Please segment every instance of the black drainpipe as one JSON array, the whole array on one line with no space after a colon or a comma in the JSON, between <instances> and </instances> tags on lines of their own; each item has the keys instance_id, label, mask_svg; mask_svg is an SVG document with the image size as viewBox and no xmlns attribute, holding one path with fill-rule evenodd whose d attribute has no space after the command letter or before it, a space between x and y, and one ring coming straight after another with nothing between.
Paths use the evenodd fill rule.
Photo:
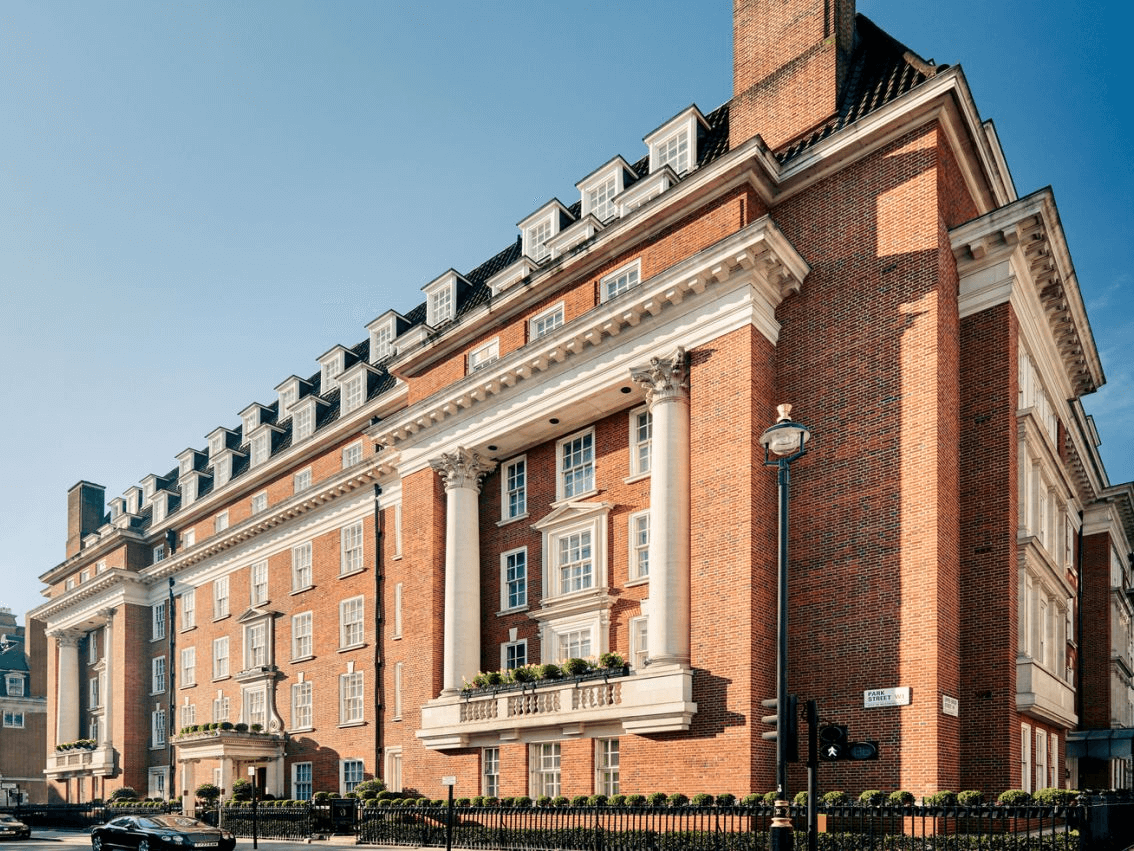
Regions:
<instances>
[{"instance_id":1,"label":"black drainpipe","mask_svg":"<svg viewBox=\"0 0 1134 851\"><path fill-rule=\"evenodd\" d=\"M1080 523L1077 534L1076 561L1077 584L1076 593L1077 604L1076 631L1076 642L1077 652L1075 676L1076 710L1080 729L1084 729L1083 718L1083 701L1082 678L1084 649L1082 644L1083 626L1082 610L1084 581L1083 572L1083 548L1084 538L1083 529L1084 513L1081 509L1079 513Z\"/></svg>"},{"instance_id":2,"label":"black drainpipe","mask_svg":"<svg viewBox=\"0 0 1134 851\"><path fill-rule=\"evenodd\" d=\"M374 777L381 777L384 772L384 720L383 716L384 648L385 623L383 606L385 578L384 573L383 541L384 533L381 505L381 486L376 484L374 490L375 629L374 654L375 686L375 738L377 763L374 770Z\"/></svg>"}]
</instances>

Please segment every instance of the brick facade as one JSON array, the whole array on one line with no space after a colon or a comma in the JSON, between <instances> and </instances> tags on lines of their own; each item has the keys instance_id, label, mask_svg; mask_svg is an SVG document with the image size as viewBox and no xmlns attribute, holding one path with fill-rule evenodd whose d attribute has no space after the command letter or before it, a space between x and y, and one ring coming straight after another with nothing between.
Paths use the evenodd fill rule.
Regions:
<instances>
[{"instance_id":1,"label":"brick facade","mask_svg":"<svg viewBox=\"0 0 1134 851\"><path fill-rule=\"evenodd\" d=\"M521 259L514 245L463 277L453 316L426 327L425 304L400 319L396 354L371 359L367 342L344 350L347 370L362 360L374 375L362 405L348 411L343 389L308 380L321 412L313 437L298 437L276 401L262 409L277 447L266 459L251 460L252 427L238 438L233 476L183 501L185 469L156 479L173 500L169 515L155 523L147 496L133 513L115 507L95 529L72 496L67 561L42 575L52 599L37 611L56 640L47 671L51 719L68 684L66 640L111 632L112 704L80 708L84 719L108 712L113 721L88 770L48 762L59 795L82 794L76 779L94 776L103 795L123 784L153 792L153 770L170 768L167 790L182 793L220 777L224 786L260 765L268 793L287 798L348 789L363 775L440 798L442 775L456 775L458 797L485 793L485 758L499 757L498 795L604 791L600 752L617 753L619 792L764 792L775 785L774 746L761 738L762 700L775 694L777 490L759 439L785 401L812 430L811 450L791 466L789 689L861 738L880 742L878 762L823 766L824 789L999 790L1069 783L1068 733L1112 723L1094 712L1104 648L1065 623L1104 617L1079 587L1109 583L1110 542L1129 542L1134 523L1130 488L1107 483L1078 398L1104 381L1049 191L1015 197L993 141L958 105L970 97L962 74L921 61L841 2L736 0L736 97L722 109L659 129L693 153L687 172L635 164L631 182L659 180L656 198L622 206L587 239L508 278ZM606 679L485 691L460 689L477 674L506 667L505 645L525 641L527 663L559 662L566 647L596 659L609 650L629 663ZM173 623L175 688L152 694L152 659L170 653L169 637L152 639L152 613L173 580L178 612L195 592L195 623ZM207 726L217 697L229 700L229 722L262 723L258 732L181 728L187 703ZM1117 505L1091 522L1108 542L1105 558L1088 536L1081 577L1075 540L1085 511ZM173 749L150 741L155 709L177 712ZM523 458L523 512L506 512L510 462ZM654 430L647 471L636 469L639 415L648 409ZM508 603L506 554L522 552L524 593ZM569 494L564 441L579 437L580 487ZM889 91L886 121L849 121L878 107L858 85ZM866 708L865 691L896 688L910 695L901 705ZM530 320L560 304L562 323L541 337ZM311 583L295 586L296 549L309 545ZM638 576L637 540L649 519L649 575ZM470 370L469 352L495 339L499 357ZM204 450L189 475L216 476L216 459ZM214 675L214 646L228 638L228 672ZM181 650L196 647L195 682L182 678ZM361 601L360 635L351 635L349 600ZM625 291L608 291L609 275L629 270ZM803 765L790 766L789 791L805 785ZM153 563L153 547L171 539L176 551ZM310 719L292 702L310 686ZM688 493L653 486L689 477ZM476 662L451 671L465 649ZM266 594L253 589L266 563Z\"/></svg>"}]
</instances>

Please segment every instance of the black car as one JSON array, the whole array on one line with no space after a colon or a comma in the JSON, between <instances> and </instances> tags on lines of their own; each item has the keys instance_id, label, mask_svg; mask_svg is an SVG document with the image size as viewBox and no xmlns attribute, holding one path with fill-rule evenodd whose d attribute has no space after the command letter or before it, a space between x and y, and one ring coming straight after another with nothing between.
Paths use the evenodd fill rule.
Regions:
<instances>
[{"instance_id":1,"label":"black car","mask_svg":"<svg viewBox=\"0 0 1134 851\"><path fill-rule=\"evenodd\" d=\"M15 838L22 839L26 839L30 838L31 832L28 826L11 815L5 814L0 814L0 839Z\"/></svg>"},{"instance_id":2,"label":"black car","mask_svg":"<svg viewBox=\"0 0 1134 851\"><path fill-rule=\"evenodd\" d=\"M220 851L232 851L236 841L232 834L191 817L173 814L148 816L120 816L91 829L91 841L94 851L112 847L131 849L138 851L170 851L174 849L205 848Z\"/></svg>"}]
</instances>

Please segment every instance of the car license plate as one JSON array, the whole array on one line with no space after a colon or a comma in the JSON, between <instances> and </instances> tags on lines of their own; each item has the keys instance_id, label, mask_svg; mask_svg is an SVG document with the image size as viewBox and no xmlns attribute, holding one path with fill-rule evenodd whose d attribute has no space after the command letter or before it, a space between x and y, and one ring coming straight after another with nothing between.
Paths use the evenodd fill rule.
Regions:
<instances>
[{"instance_id":1,"label":"car license plate","mask_svg":"<svg viewBox=\"0 0 1134 851\"><path fill-rule=\"evenodd\" d=\"M217 847L219 842L215 841L199 841L194 843L195 847Z\"/></svg>"}]
</instances>

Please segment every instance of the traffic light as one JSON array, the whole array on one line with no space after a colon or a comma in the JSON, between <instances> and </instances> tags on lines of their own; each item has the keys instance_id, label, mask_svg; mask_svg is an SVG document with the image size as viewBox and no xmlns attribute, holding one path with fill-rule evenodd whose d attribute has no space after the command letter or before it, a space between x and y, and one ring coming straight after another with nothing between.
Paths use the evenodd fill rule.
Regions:
<instances>
[{"instance_id":1,"label":"traffic light","mask_svg":"<svg viewBox=\"0 0 1134 851\"><path fill-rule=\"evenodd\" d=\"M785 758L787 762L799 762L798 733L799 716L798 707L798 699L796 695L789 695L788 700L787 726L785 742ZM768 731L762 732L761 736L764 740L776 741L779 735L778 726L778 711L777 713L762 716L762 721L775 729ZM761 701L761 705L767 709L778 710L778 700L773 698Z\"/></svg>"},{"instance_id":2,"label":"traffic light","mask_svg":"<svg viewBox=\"0 0 1134 851\"><path fill-rule=\"evenodd\" d=\"M825 761L836 761L849 758L848 751L848 725L836 724L827 724L819 729L819 759Z\"/></svg>"},{"instance_id":3,"label":"traffic light","mask_svg":"<svg viewBox=\"0 0 1134 851\"><path fill-rule=\"evenodd\" d=\"M873 740L860 741L850 742L847 751L847 759L859 761L864 760L877 760L879 757L879 751L878 742Z\"/></svg>"}]
</instances>

